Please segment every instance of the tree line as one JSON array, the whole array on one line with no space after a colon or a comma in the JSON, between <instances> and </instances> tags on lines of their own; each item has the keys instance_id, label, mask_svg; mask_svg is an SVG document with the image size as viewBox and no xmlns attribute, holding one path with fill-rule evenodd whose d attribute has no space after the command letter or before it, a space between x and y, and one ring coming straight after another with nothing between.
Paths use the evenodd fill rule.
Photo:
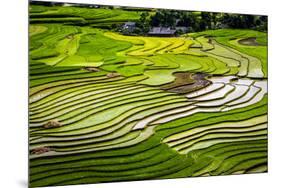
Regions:
<instances>
[{"instance_id":1,"label":"tree line","mask_svg":"<svg viewBox=\"0 0 281 188\"><path fill-rule=\"evenodd\" d=\"M267 16L254 15L236 14L222 13L200 12L193 12L170 10L157 10L154 15L147 12L142 12L140 16L140 20L136 24L136 29L137 33L147 33L151 27L168 27L172 28L181 27L187 27L189 32L197 32L212 29L230 28L237 29L251 29L266 32L267 30Z\"/></svg>"}]
</instances>

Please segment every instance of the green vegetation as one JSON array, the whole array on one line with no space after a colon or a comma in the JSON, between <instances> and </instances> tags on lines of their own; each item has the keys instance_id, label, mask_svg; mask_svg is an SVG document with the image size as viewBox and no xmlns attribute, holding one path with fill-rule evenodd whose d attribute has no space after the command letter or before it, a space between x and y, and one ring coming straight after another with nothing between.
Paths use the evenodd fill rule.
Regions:
<instances>
[{"instance_id":1,"label":"green vegetation","mask_svg":"<svg viewBox=\"0 0 281 188\"><path fill-rule=\"evenodd\" d=\"M208 30L199 22L201 32L189 33L178 36L163 37L139 35L133 36L124 35L118 31L117 25L122 26L123 22L136 21L139 28L146 30L150 23L148 17L157 21L155 15L164 16L174 12L145 9L120 8L103 6L90 7L82 6L63 6L55 4L39 5L30 5L30 52L29 77L30 81L29 104L30 168L30 187L151 179L267 172L267 34L256 30L255 24L247 29L226 29ZM192 14L182 13L181 25L197 17L204 17L207 21L212 14L193 12ZM227 15L217 14L211 20L212 24L205 22L205 26L211 27L216 20ZM174 23L172 19L164 21L160 19L159 24L170 26ZM232 19L243 19L234 15ZM263 22L256 26L261 29Z\"/></svg>"}]
</instances>

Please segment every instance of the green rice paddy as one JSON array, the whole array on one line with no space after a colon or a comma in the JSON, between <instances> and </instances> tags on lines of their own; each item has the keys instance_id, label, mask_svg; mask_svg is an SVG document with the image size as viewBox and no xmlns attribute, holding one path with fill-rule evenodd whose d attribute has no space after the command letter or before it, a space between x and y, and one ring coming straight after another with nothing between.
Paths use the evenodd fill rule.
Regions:
<instances>
[{"instance_id":1,"label":"green rice paddy","mask_svg":"<svg viewBox=\"0 0 281 188\"><path fill-rule=\"evenodd\" d=\"M259 31L226 29L212 30L175 37L128 36L109 30L105 26L139 19L141 12L116 9L68 7L48 7L35 5L30 7L30 49L29 74L30 84L29 101L30 175L30 187L139 180L254 173L267 171L267 35ZM259 45L244 45L239 41L254 37Z\"/></svg>"}]
</instances>

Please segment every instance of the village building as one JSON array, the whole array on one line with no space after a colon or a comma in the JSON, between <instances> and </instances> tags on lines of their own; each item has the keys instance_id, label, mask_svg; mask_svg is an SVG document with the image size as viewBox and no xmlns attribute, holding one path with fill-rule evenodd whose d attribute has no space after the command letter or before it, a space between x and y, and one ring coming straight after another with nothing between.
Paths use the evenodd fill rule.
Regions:
<instances>
[{"instance_id":1,"label":"village building","mask_svg":"<svg viewBox=\"0 0 281 188\"><path fill-rule=\"evenodd\" d=\"M123 26L123 30L125 30L129 32L133 32L134 31L136 27L136 23L134 22L125 22Z\"/></svg>"},{"instance_id":2,"label":"village building","mask_svg":"<svg viewBox=\"0 0 281 188\"><path fill-rule=\"evenodd\" d=\"M169 27L153 27L148 33L148 35L153 36L175 36L176 32L176 29L172 29Z\"/></svg>"}]
</instances>

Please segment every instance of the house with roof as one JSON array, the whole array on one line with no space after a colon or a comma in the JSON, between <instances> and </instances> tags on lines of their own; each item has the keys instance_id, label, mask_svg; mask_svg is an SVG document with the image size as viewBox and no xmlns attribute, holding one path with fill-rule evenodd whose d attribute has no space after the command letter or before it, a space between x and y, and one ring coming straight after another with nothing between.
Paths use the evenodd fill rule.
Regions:
<instances>
[{"instance_id":1,"label":"house with roof","mask_svg":"<svg viewBox=\"0 0 281 188\"><path fill-rule=\"evenodd\" d=\"M134 31L136 27L136 23L134 22L125 22L123 26L123 30L128 30L126 31L133 32Z\"/></svg>"},{"instance_id":2,"label":"house with roof","mask_svg":"<svg viewBox=\"0 0 281 188\"><path fill-rule=\"evenodd\" d=\"M153 36L175 36L176 32L176 29L172 29L169 27L153 27L153 29L152 27L148 33L148 35Z\"/></svg>"}]
</instances>

